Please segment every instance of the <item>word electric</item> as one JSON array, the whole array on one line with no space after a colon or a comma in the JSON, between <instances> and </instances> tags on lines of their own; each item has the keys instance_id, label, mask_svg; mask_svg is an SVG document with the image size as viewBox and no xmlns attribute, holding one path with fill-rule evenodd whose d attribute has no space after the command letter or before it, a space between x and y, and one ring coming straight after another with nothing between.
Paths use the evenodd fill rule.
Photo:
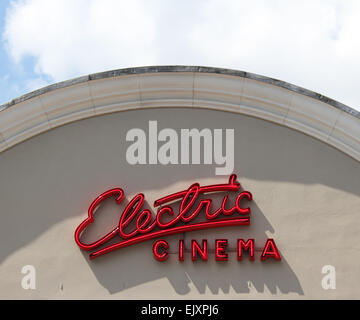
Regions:
<instances>
[{"instance_id":1,"label":"word electric","mask_svg":"<svg viewBox=\"0 0 360 320\"><path fill-rule=\"evenodd\" d=\"M97 209L106 199L112 198L120 206L126 196L122 188L115 188L102 193L93 201L88 210L88 216L77 228L75 232L75 241L80 248L87 251L97 249L91 253L89 258L93 259L112 251L152 239L160 238L169 235L205 229L229 226L245 226L250 224L250 207L243 207L243 201L252 201L252 194L248 191L239 191L240 185L234 173L229 178L228 183L202 186L197 183L192 184L188 189L177 192L155 200L153 207L158 208L155 217L149 209L144 209L145 196L141 193L137 194L125 207L120 215L119 223L97 240L91 243L87 244L80 239L83 232L90 224L94 223L94 213ZM165 240L156 241L153 247L155 259L166 260L168 246ZM269 239L264 249L264 259L271 256L276 259L280 256L273 240ZM213 198L199 198L203 194L212 194L223 191L224 195L221 204L218 208L214 208ZM202 247L193 240L192 248L195 256L199 254L203 257L207 256L207 241L203 242ZM218 260L225 255L224 251L227 244L224 240L217 240ZM254 244L251 240L240 247L245 249L254 250ZM237 192L236 199L230 202L229 197L230 192ZM179 246L179 254L182 255L184 251L184 243L180 241ZM202 218L206 221L195 222L196 217ZM174 202L178 204L178 209L175 209ZM120 240L114 243L114 239Z\"/></svg>"}]
</instances>

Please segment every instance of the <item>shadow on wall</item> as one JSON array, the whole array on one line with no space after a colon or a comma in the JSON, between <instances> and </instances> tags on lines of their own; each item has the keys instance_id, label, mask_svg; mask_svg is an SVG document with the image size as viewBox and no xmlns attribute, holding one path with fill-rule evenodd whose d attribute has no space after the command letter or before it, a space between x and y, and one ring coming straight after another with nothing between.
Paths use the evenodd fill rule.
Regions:
<instances>
[{"instance_id":1,"label":"shadow on wall","mask_svg":"<svg viewBox=\"0 0 360 320\"><path fill-rule=\"evenodd\" d=\"M191 232L162 238L169 242L171 254L166 261L160 262L154 259L152 252L153 240L110 252L93 260L88 257L89 252L81 251L99 282L112 294L150 281L167 278L177 294L184 295L191 291L191 286L195 286L196 290L201 294L205 294L207 289L213 294L224 293L229 293L231 288L237 293L263 292L267 289L271 294L281 293L285 294L292 293L304 294L302 288L296 275L287 263L283 253L281 262L271 259L260 261L260 256L265 242L267 238L266 231L273 233L274 229L254 201L250 203L251 211L251 224L247 226L224 227L217 230L229 241L228 256L228 261L215 261L213 250L214 244L212 237L212 230L204 230L200 232ZM104 228L111 220L110 216L116 206L115 202L109 199L103 208L96 213L94 227L85 230L82 239L85 243L90 243L111 227ZM242 261L237 261L236 238L242 238L246 240L255 236L255 261L250 261L246 252ZM208 239L209 251L208 261L204 261L199 257L197 261L192 262L190 254L190 240L195 238L200 244L202 238ZM185 258L183 262L178 262L178 239L185 239ZM220 204L223 195L211 196L216 204ZM112 244L122 240L118 237ZM197 219L193 222L199 222L204 219ZM148 204L144 207L151 210ZM156 214L152 211L153 216Z\"/></svg>"},{"instance_id":2,"label":"shadow on wall","mask_svg":"<svg viewBox=\"0 0 360 320\"><path fill-rule=\"evenodd\" d=\"M235 253L229 253L231 262L214 262L213 255L209 255L209 261L199 261L193 262L189 259L178 266L176 254L171 254L167 262L157 262L148 253L152 251L149 245L143 244L135 248L114 253L110 256L100 258L89 263L92 270L101 284L112 294L150 281L167 278L177 294L185 295L191 291L191 285L195 287L200 294L204 294L207 288L213 294L218 294L220 290L225 293L229 293L231 287L237 293L264 292L266 287L273 295L280 292L284 294L293 293L304 294L297 277L284 258L280 263L271 261L265 262L256 261L252 262L245 260L241 262L236 261ZM139 263L139 255L150 262L145 264Z\"/></svg>"},{"instance_id":3,"label":"shadow on wall","mask_svg":"<svg viewBox=\"0 0 360 320\"><path fill-rule=\"evenodd\" d=\"M112 187L123 187L127 195L150 191L160 196L167 193L166 188L176 183L194 181L198 179L210 179L215 183L224 181L224 177L215 176L215 165L172 165L168 166L154 165L132 166L126 163L125 155L128 144L125 140L126 132L133 128L142 128L147 132L148 120L158 120L159 130L163 128L235 128L235 169L241 183L242 177L257 181L290 182L300 185L318 184L359 196L360 184L359 163L333 148L312 138L287 128L261 120L237 114L216 111L189 109L161 109L161 113L154 110L131 111L105 115L72 123L52 130L22 143L0 154L0 199L2 220L0 226L0 262L4 261L7 257L32 242L59 222L79 215L85 211L96 196ZM178 293L187 293L191 281L200 292L204 292L206 285L214 292L220 289L226 291L231 287L238 292L249 292L247 280L251 282L257 291L262 291L265 285L274 293L277 285L282 292L296 292L302 295L302 290L295 274L286 262L286 256L281 263L262 263L257 259L253 264L247 261L237 262L235 256L230 254L228 263L215 263L211 257L207 263L186 261L178 269L175 255L171 256L167 263L159 263L153 259L149 243L144 243L136 246L119 250L89 263L99 282L111 292L115 292L166 276ZM260 241L272 228L266 218L269 212L262 212L253 202L252 225L248 227L249 235ZM224 228L224 237L237 231ZM137 262L141 255L147 263L142 266ZM68 230L64 237L73 238L73 230ZM208 238L213 231L207 231L202 234ZM247 236L242 230L240 237ZM256 190L251 190L254 194L256 202Z\"/></svg>"}]
</instances>

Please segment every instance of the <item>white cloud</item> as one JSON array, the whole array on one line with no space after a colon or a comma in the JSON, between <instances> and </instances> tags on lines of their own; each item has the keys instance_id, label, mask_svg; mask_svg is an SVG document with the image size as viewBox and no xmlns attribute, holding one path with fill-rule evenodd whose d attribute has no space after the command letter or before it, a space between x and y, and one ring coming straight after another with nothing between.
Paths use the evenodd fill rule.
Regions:
<instances>
[{"instance_id":1,"label":"white cloud","mask_svg":"<svg viewBox=\"0 0 360 320\"><path fill-rule=\"evenodd\" d=\"M126 67L162 64L178 64L203 65L239 69L281 79L321 93L356 108L360 108L360 92L357 79L360 72L360 38L358 34L360 27L360 0L305 0L301 1L275 0L242 1L238 0L178 1L159 0L155 1L138 0L134 1L104 0L23 0L14 2L7 15L4 37L11 57L20 64L28 54L37 60L35 71L40 78L44 75L56 81L104 70Z\"/></svg>"},{"instance_id":2,"label":"white cloud","mask_svg":"<svg viewBox=\"0 0 360 320\"><path fill-rule=\"evenodd\" d=\"M148 63L155 58L152 48L152 43L155 33L154 21L149 17L140 1L133 1L125 2L114 0L29 0L12 2L12 6L7 15L4 35L10 54L16 62L20 62L22 58L28 55L35 57L37 61L35 69L35 73L47 75L58 81L71 77L116 67L133 66L144 63Z\"/></svg>"}]
</instances>

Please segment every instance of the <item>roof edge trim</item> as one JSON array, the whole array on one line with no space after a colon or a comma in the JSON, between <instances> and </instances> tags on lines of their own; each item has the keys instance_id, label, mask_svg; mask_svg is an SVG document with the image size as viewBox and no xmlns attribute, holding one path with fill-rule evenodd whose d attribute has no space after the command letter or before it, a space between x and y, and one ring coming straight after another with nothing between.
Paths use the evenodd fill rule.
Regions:
<instances>
[{"instance_id":1,"label":"roof edge trim","mask_svg":"<svg viewBox=\"0 0 360 320\"><path fill-rule=\"evenodd\" d=\"M0 111L7 109L14 105L57 89L64 88L89 81L103 79L125 75L131 75L151 73L186 72L210 73L240 77L255 80L283 88L306 96L315 99L332 106L360 119L360 112L348 106L328 97L318 93L284 81L248 72L238 70L203 66L166 65L162 65L158 66L149 66L128 68L112 70L87 75L52 84L34 91L25 94L1 105L0 106Z\"/></svg>"}]
</instances>

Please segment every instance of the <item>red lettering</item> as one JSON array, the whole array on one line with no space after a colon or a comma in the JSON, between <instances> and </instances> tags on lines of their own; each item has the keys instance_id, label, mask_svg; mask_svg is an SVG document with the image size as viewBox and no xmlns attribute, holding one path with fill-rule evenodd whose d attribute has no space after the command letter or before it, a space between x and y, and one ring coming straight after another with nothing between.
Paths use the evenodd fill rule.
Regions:
<instances>
[{"instance_id":1,"label":"red lettering","mask_svg":"<svg viewBox=\"0 0 360 320\"><path fill-rule=\"evenodd\" d=\"M86 244L82 243L79 238L81 234L89 224L93 223L94 219L93 215L95 210L102 202L108 198L113 196L117 196L115 200L119 205L124 197L124 193L122 189L116 188L107 191L98 196L91 204L88 210L88 216L77 228L75 232L75 240L79 247L84 250L91 250L107 242L111 239L118 234L119 227L118 226L113 229L104 236L98 240L93 242L94 243Z\"/></svg>"},{"instance_id":2,"label":"red lettering","mask_svg":"<svg viewBox=\"0 0 360 320\"><path fill-rule=\"evenodd\" d=\"M240 201L245 198L250 201L252 200L252 194L250 192L244 191L245 192L241 192L237 197L236 202L236 208L239 214L250 214L250 209L249 207L245 208L242 208L240 205Z\"/></svg>"},{"instance_id":3,"label":"red lettering","mask_svg":"<svg viewBox=\"0 0 360 320\"><path fill-rule=\"evenodd\" d=\"M272 239L268 239L264 247L263 251L261 255L261 260L263 261L269 258L273 258L277 260L281 260L281 257L279 252L275 244L275 241Z\"/></svg>"},{"instance_id":4,"label":"red lettering","mask_svg":"<svg viewBox=\"0 0 360 320\"><path fill-rule=\"evenodd\" d=\"M120 217L118 225L100 239L90 244L84 244L80 239L82 232L94 221L93 214L94 210L103 201L112 196L116 196L116 203L120 204L124 197L124 193L122 189L118 188L107 191L102 194L95 199L89 208L88 212L88 216L78 227L75 232L75 240L79 247L84 250L92 250L107 242L116 236L120 236L120 241L91 253L89 258L95 258L111 251L148 240L178 233L218 227L242 225L250 225L250 216L243 216L250 213L250 208L243 208L239 206L242 199L252 200L252 196L250 192L245 191L240 193L237 197L235 203L232 207L228 207L227 203L229 199L228 195L224 195L221 207L211 212L212 199L201 199L197 205L196 204L200 194L219 192L235 192L239 190L240 185L236 180L236 174L231 175L227 184L210 185L202 187L196 182L187 189L164 197L159 199L154 202L154 207L162 206L157 211L156 218L152 217L151 211L147 209L143 209L145 198L144 194L139 193L131 200L125 208ZM169 205L161 206L176 200L181 200L179 212L175 213L173 208ZM193 221L203 209L206 221L194 223ZM221 213L225 216L229 216L237 213L242 216L236 216L224 219L216 219ZM167 222L163 219L170 216L171 220ZM183 224L178 225L182 220Z\"/></svg>"},{"instance_id":5,"label":"red lettering","mask_svg":"<svg viewBox=\"0 0 360 320\"><path fill-rule=\"evenodd\" d=\"M238 260L241 261L243 256L243 249L249 251L249 260L252 261L254 260L254 254L255 250L254 239L247 239L249 240L245 242L243 239L238 239Z\"/></svg>"},{"instance_id":6,"label":"red lettering","mask_svg":"<svg viewBox=\"0 0 360 320\"><path fill-rule=\"evenodd\" d=\"M180 239L182 240L179 240L179 261L184 261L184 250L185 252L184 245L184 240Z\"/></svg>"},{"instance_id":7,"label":"red lettering","mask_svg":"<svg viewBox=\"0 0 360 320\"><path fill-rule=\"evenodd\" d=\"M225 239L216 239L215 242L215 260L218 261L226 261L228 260L228 256L225 252L225 250L228 244L228 241Z\"/></svg>"},{"instance_id":8,"label":"red lettering","mask_svg":"<svg viewBox=\"0 0 360 320\"><path fill-rule=\"evenodd\" d=\"M133 237L138 233L137 229L127 234L124 230L130 223L139 212L144 202L145 196L141 193L137 195L129 202L120 218L119 225L119 233L122 238L125 239Z\"/></svg>"},{"instance_id":9,"label":"red lettering","mask_svg":"<svg viewBox=\"0 0 360 320\"><path fill-rule=\"evenodd\" d=\"M168 254L167 249L169 249L169 246L167 241L162 239L154 242L152 250L153 250L153 254L155 258L159 261L164 261L168 259ZM163 248L163 252L161 254L159 251L160 248Z\"/></svg>"},{"instance_id":10,"label":"red lettering","mask_svg":"<svg viewBox=\"0 0 360 320\"><path fill-rule=\"evenodd\" d=\"M208 259L208 251L207 240L203 239L205 240L202 240L202 247L198 244L196 240L192 240L191 243L191 255L192 261L196 261L197 259L197 255L199 254L202 259L202 260L207 261Z\"/></svg>"}]
</instances>

